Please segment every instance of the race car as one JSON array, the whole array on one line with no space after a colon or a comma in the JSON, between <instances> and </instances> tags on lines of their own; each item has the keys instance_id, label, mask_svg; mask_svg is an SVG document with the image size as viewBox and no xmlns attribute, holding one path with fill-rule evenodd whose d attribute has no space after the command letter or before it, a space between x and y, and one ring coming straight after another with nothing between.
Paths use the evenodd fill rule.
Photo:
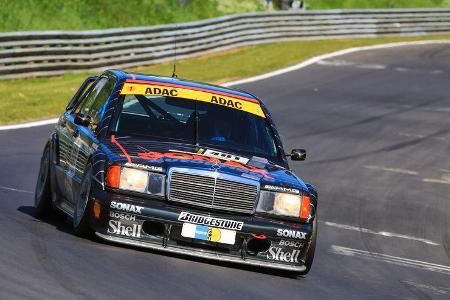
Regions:
<instances>
[{"instance_id":1,"label":"race car","mask_svg":"<svg viewBox=\"0 0 450 300\"><path fill-rule=\"evenodd\" d=\"M37 217L63 211L72 220L74 233L81 236L92 234L106 241L204 258L267 268L273 268L303 275L309 272L313 261L317 235L317 191L313 185L304 182L290 170L287 159L298 161L306 159L306 150L296 148L286 155L277 130L267 109L261 100L248 92L170 77L126 73L118 70L109 70L100 75L87 78L70 101L44 147L35 192L35 209Z\"/></svg>"}]
</instances>

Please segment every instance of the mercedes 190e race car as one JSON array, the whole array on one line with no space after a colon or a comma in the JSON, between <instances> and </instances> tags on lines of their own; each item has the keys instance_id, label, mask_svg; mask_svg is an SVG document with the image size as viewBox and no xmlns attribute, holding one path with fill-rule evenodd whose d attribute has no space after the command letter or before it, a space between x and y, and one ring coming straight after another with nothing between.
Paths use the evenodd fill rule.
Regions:
<instances>
[{"instance_id":1,"label":"mercedes 190e race car","mask_svg":"<svg viewBox=\"0 0 450 300\"><path fill-rule=\"evenodd\" d=\"M296 274L305 274L310 270L313 260L317 234L317 191L312 185L305 183L290 170L286 157L296 160L305 160L306 152L299 148L286 155L279 136L269 113L260 99L246 92L174 78L133 74L110 69L100 76L87 78L68 105L47 142L43 151L35 194L36 215L43 215L58 210L68 215L73 221L74 232L79 235L94 233L98 237L108 241L217 260L292 271Z\"/></svg>"}]
</instances>

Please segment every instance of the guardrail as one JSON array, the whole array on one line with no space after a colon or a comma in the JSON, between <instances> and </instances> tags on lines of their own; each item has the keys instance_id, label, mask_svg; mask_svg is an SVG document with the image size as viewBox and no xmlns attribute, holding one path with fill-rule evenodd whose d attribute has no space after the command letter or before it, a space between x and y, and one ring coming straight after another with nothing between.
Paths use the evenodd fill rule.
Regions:
<instances>
[{"instance_id":1,"label":"guardrail","mask_svg":"<svg viewBox=\"0 0 450 300\"><path fill-rule=\"evenodd\" d=\"M178 59L211 51L216 51L253 44L294 39L316 39L344 37L373 37L383 35L416 35L444 33L450 33L450 9L414 9L396 10L338 10L316 11L295 11L263 13L251 13L221 17L194 22L157 26L85 31L57 31L0 33L0 79L13 78L58 75L63 73L110 68L123 68L157 63L174 59L175 51Z\"/></svg>"}]
</instances>

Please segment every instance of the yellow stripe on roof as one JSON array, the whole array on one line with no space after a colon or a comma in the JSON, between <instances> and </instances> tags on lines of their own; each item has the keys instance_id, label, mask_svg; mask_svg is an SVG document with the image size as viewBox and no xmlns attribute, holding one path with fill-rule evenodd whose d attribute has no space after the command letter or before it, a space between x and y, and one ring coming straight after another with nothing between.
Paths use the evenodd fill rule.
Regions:
<instances>
[{"instance_id":1,"label":"yellow stripe on roof","mask_svg":"<svg viewBox=\"0 0 450 300\"><path fill-rule=\"evenodd\" d=\"M182 98L205 102L244 111L264 118L266 117L259 103L252 102L233 97L216 94L212 92L193 90L187 88L166 86L162 85L131 83L126 82L123 86L120 95L135 95L158 96L164 96Z\"/></svg>"}]
</instances>

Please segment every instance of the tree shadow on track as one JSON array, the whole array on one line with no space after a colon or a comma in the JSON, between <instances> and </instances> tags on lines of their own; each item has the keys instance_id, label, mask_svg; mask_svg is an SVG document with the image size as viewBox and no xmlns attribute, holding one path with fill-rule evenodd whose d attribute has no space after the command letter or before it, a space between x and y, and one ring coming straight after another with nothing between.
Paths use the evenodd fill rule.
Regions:
<instances>
[{"instance_id":1,"label":"tree shadow on track","mask_svg":"<svg viewBox=\"0 0 450 300\"><path fill-rule=\"evenodd\" d=\"M326 134L344 129L353 128L360 125L364 125L370 123L376 122L392 116L399 115L407 112L414 111L444 102L448 99L446 98L439 98L433 101L427 100L426 102L398 109L385 113L376 116L372 116L364 119L349 123L336 126L331 127L333 128L319 130L314 132L310 132L300 136L300 138L304 138L317 135Z\"/></svg>"},{"instance_id":2,"label":"tree shadow on track","mask_svg":"<svg viewBox=\"0 0 450 300\"><path fill-rule=\"evenodd\" d=\"M389 152L399 150L419 144L431 138L436 137L450 133L450 128L445 128L435 132L424 137L417 138L407 141L384 147L378 149L372 150L350 155L334 158L325 159L307 162L306 164L309 165L325 164L344 161L351 160L358 158L372 155L385 152Z\"/></svg>"}]
</instances>

